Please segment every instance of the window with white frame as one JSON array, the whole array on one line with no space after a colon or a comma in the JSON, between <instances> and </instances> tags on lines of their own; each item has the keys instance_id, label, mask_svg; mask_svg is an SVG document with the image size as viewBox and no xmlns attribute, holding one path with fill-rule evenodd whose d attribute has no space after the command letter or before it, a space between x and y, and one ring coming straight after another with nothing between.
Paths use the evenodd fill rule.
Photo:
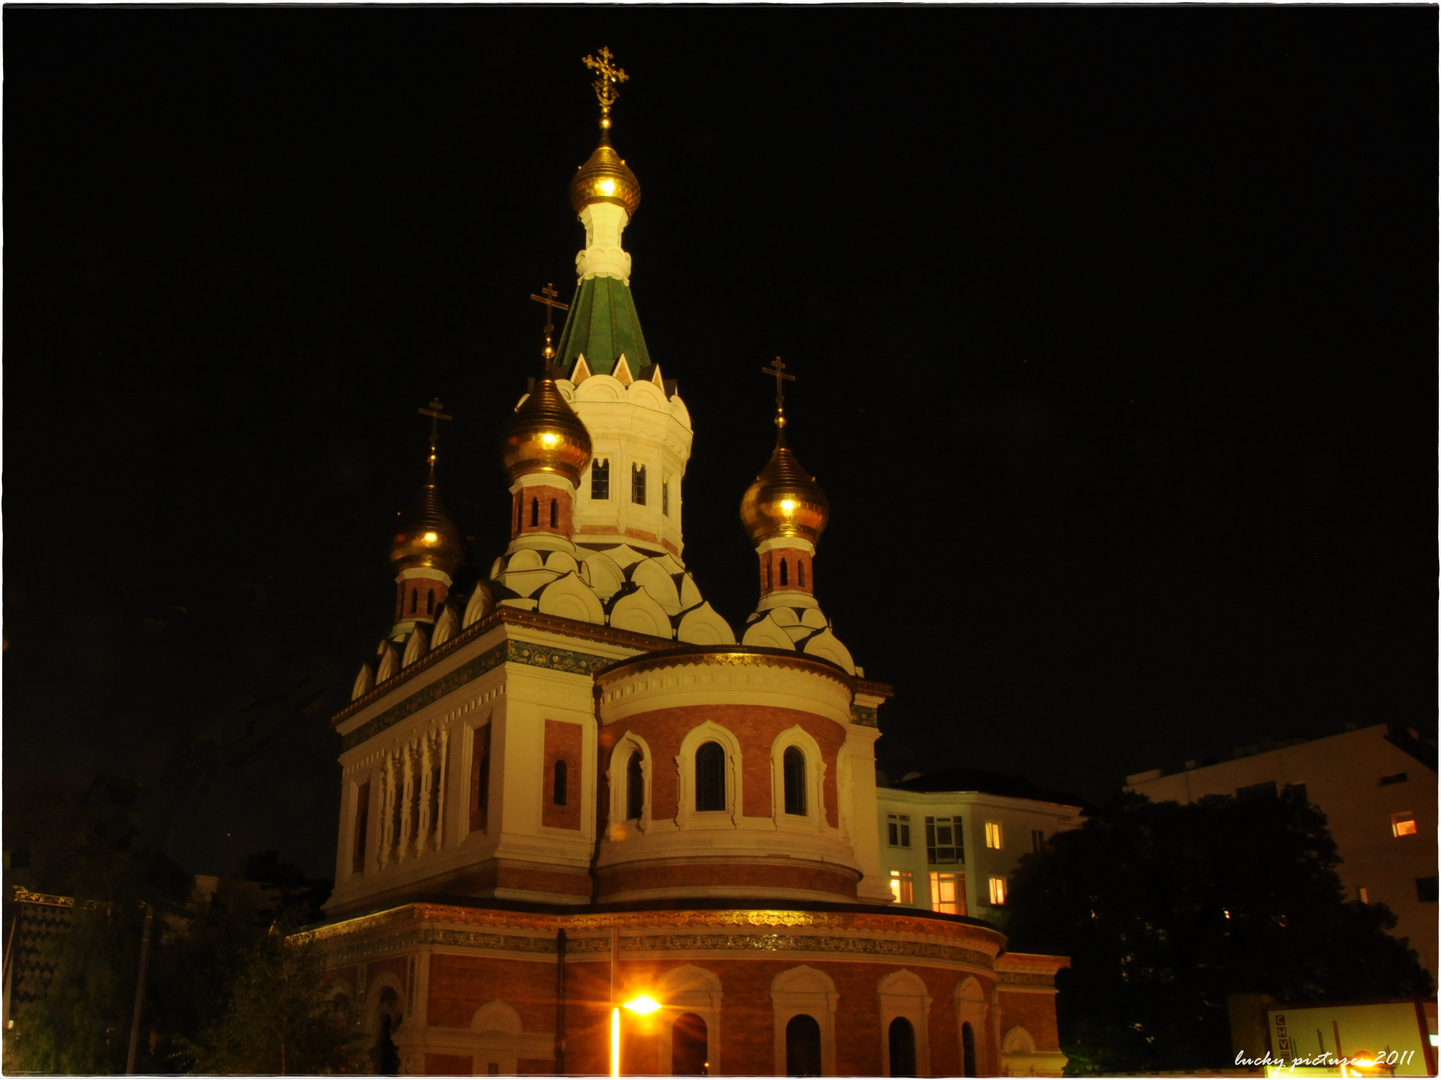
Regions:
<instances>
[{"instance_id":1,"label":"window with white frame","mask_svg":"<svg viewBox=\"0 0 1441 1080\"><path fill-rule=\"evenodd\" d=\"M907 848L911 847L910 838L910 820L909 815L895 814L888 814L887 828L889 846Z\"/></svg>"},{"instance_id":2,"label":"window with white frame","mask_svg":"<svg viewBox=\"0 0 1441 1080\"><path fill-rule=\"evenodd\" d=\"M911 871L905 870L890 870L890 887L894 902L912 907L914 903L913 886L913 877Z\"/></svg>"},{"instance_id":3,"label":"window with white frame","mask_svg":"<svg viewBox=\"0 0 1441 1080\"><path fill-rule=\"evenodd\" d=\"M925 820L926 826L927 860L932 865L957 863L963 861L963 846L960 841L961 821L960 817L939 817L927 816Z\"/></svg>"},{"instance_id":4,"label":"window with white frame","mask_svg":"<svg viewBox=\"0 0 1441 1080\"><path fill-rule=\"evenodd\" d=\"M1006 882L1003 877L991 876L989 880L989 893L990 903L995 906L1003 906L1006 901Z\"/></svg>"},{"instance_id":5,"label":"window with white frame","mask_svg":"<svg viewBox=\"0 0 1441 1080\"><path fill-rule=\"evenodd\" d=\"M940 913L965 915L964 874L952 872L930 872L929 876L931 899L931 910Z\"/></svg>"}]
</instances>

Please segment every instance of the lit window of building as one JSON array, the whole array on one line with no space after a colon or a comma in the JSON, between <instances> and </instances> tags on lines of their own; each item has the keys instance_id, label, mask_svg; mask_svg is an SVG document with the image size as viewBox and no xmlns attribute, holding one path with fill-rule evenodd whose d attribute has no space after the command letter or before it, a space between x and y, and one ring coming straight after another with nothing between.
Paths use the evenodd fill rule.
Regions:
<instances>
[{"instance_id":1,"label":"lit window of building","mask_svg":"<svg viewBox=\"0 0 1441 1080\"><path fill-rule=\"evenodd\" d=\"M989 878L989 888L990 904L997 906L1004 905L1006 900L1006 883L1004 878L993 876Z\"/></svg>"},{"instance_id":2,"label":"lit window of building","mask_svg":"<svg viewBox=\"0 0 1441 1080\"><path fill-rule=\"evenodd\" d=\"M958 839L960 833L961 819L957 817L936 817L926 816L927 861L931 865L957 863L963 860L963 848Z\"/></svg>"},{"instance_id":3,"label":"lit window of building","mask_svg":"<svg viewBox=\"0 0 1441 1080\"><path fill-rule=\"evenodd\" d=\"M890 846L907 848L911 847L910 838L910 832L909 815L888 814L888 842Z\"/></svg>"},{"instance_id":4,"label":"lit window of building","mask_svg":"<svg viewBox=\"0 0 1441 1080\"><path fill-rule=\"evenodd\" d=\"M931 872L929 876L931 896L931 910L938 913L965 914L964 887L964 874L941 872Z\"/></svg>"},{"instance_id":5,"label":"lit window of building","mask_svg":"<svg viewBox=\"0 0 1441 1080\"><path fill-rule=\"evenodd\" d=\"M1001 824L994 822L986 822L985 830L986 836L986 844L987 848L998 850L1002 848L1002 835Z\"/></svg>"},{"instance_id":6,"label":"lit window of building","mask_svg":"<svg viewBox=\"0 0 1441 1080\"><path fill-rule=\"evenodd\" d=\"M1391 819L1393 835L1399 837L1417 835L1417 828L1414 816L1411 812L1400 812L1392 815Z\"/></svg>"},{"instance_id":7,"label":"lit window of building","mask_svg":"<svg viewBox=\"0 0 1441 1080\"><path fill-rule=\"evenodd\" d=\"M895 903L911 906L914 902L913 885L913 879L911 871L893 870L890 873L890 887Z\"/></svg>"}]
</instances>

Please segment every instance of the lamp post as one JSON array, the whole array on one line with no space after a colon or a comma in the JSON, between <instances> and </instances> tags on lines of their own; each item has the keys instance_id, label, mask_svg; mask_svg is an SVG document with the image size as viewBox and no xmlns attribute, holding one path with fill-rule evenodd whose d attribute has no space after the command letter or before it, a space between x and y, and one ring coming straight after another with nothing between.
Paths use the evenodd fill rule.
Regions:
<instances>
[{"instance_id":1,"label":"lamp post","mask_svg":"<svg viewBox=\"0 0 1441 1080\"><path fill-rule=\"evenodd\" d=\"M611 1023L611 1078L618 1078L620 1074L620 1006L614 1006L612 1010ZM640 995L624 1003L624 1008L640 1016L650 1015L661 1009L662 1005L649 995Z\"/></svg>"}]
</instances>

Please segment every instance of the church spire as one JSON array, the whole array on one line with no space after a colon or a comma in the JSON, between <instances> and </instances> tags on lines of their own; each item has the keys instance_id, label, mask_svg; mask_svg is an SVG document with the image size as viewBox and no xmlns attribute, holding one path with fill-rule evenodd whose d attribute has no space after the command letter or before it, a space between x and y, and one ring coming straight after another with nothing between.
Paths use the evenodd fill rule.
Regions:
<instances>
[{"instance_id":1,"label":"church spire","mask_svg":"<svg viewBox=\"0 0 1441 1080\"><path fill-rule=\"evenodd\" d=\"M439 422L451 420L438 399L433 398L428 406L418 409L418 413L431 419L425 482L407 509L399 513L389 557L397 572L396 620L391 637L397 640L409 634L417 623L433 623L442 610L452 582L452 575L463 558L464 550L461 529L440 498L436 478Z\"/></svg>"},{"instance_id":2,"label":"church spire","mask_svg":"<svg viewBox=\"0 0 1441 1080\"><path fill-rule=\"evenodd\" d=\"M576 256L577 288L558 347L557 362L566 372L573 372L578 359L584 355L589 373L612 374L623 355L632 376L651 364L629 285L631 257L622 247L621 235L641 203L640 181L610 144L611 109L618 95L616 86L629 78L606 47L601 49L599 59L588 55L582 62L598 74L593 86L601 108L600 141L589 159L577 169L569 188L571 205L586 230L586 247Z\"/></svg>"}]
</instances>

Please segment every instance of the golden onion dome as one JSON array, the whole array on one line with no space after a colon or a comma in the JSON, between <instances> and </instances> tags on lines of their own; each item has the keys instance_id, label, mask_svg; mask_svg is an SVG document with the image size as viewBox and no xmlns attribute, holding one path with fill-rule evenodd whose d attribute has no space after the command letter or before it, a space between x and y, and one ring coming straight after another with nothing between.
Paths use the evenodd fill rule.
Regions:
<instances>
[{"instance_id":1,"label":"golden onion dome","mask_svg":"<svg viewBox=\"0 0 1441 1080\"><path fill-rule=\"evenodd\" d=\"M464 550L461 530L440 499L435 482L432 462L430 476L408 508L399 515L395 534L391 544L390 561L399 569L424 567L436 569L448 575L452 574L463 558Z\"/></svg>"},{"instance_id":2,"label":"golden onion dome","mask_svg":"<svg viewBox=\"0 0 1441 1080\"><path fill-rule=\"evenodd\" d=\"M636 176L611 146L606 134L603 130L600 143L585 164L579 167L570 184L570 202L577 215L584 207L596 202L610 202L624 207L632 218L641 201L641 189Z\"/></svg>"},{"instance_id":3,"label":"golden onion dome","mask_svg":"<svg viewBox=\"0 0 1441 1080\"><path fill-rule=\"evenodd\" d=\"M819 484L800 464L785 443L782 434L767 464L741 499L740 512L742 522L755 545L767 539L797 536L815 543L828 522L829 512L828 499Z\"/></svg>"},{"instance_id":4,"label":"golden onion dome","mask_svg":"<svg viewBox=\"0 0 1441 1080\"><path fill-rule=\"evenodd\" d=\"M501 447L503 462L512 482L524 474L536 472L552 472L578 485L582 473L590 462L592 446L588 431L561 394L552 375L548 374L536 382L531 393L516 409L513 416L504 427Z\"/></svg>"}]
</instances>

